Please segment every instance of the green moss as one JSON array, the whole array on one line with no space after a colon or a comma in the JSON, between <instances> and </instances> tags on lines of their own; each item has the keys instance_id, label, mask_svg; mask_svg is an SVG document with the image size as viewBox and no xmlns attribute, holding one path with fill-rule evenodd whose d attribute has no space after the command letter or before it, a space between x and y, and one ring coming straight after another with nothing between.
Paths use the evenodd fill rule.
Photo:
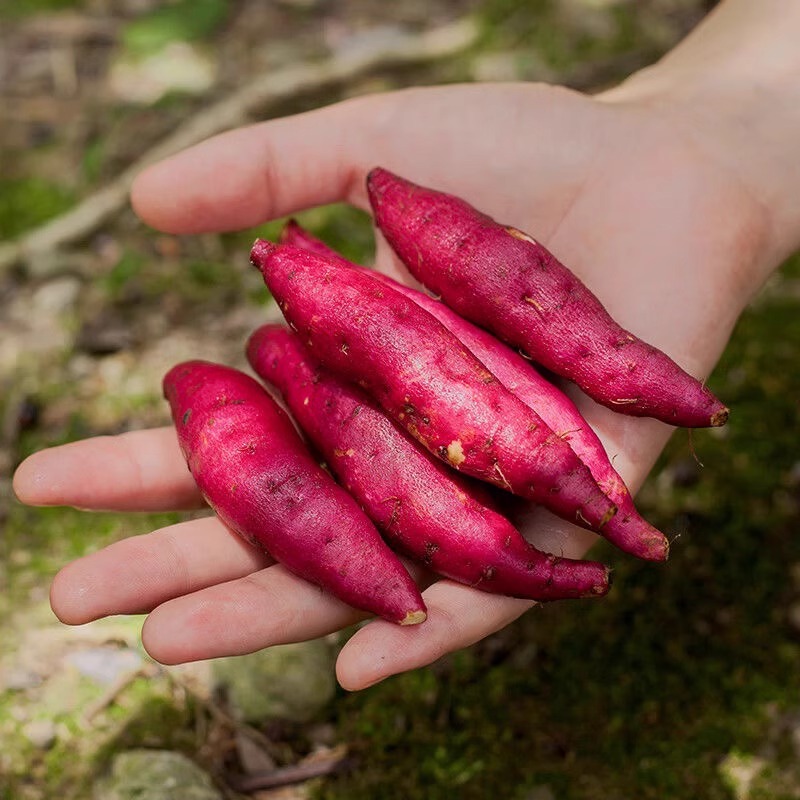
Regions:
<instances>
[{"instance_id":1,"label":"green moss","mask_svg":"<svg viewBox=\"0 0 800 800\"><path fill-rule=\"evenodd\" d=\"M24 178L22 179L0 180L0 240L13 238L33 227L67 210L73 203L75 199L73 192L63 186L38 178Z\"/></svg>"},{"instance_id":2,"label":"green moss","mask_svg":"<svg viewBox=\"0 0 800 800\"><path fill-rule=\"evenodd\" d=\"M314 208L294 215L298 222L345 257L357 263L365 264L370 262L374 255L374 235L370 217L367 213L348 205L339 203ZM223 240L231 247L249 247L257 237L277 241L284 224L288 218L284 217L244 231L226 235Z\"/></svg>"},{"instance_id":3,"label":"green moss","mask_svg":"<svg viewBox=\"0 0 800 800\"><path fill-rule=\"evenodd\" d=\"M143 56L159 51L168 44L175 41L191 41L210 37L220 28L227 18L231 5L225 0L179 0L169 4L165 4L129 23L124 30L122 40L126 49L133 54Z\"/></svg>"},{"instance_id":4,"label":"green moss","mask_svg":"<svg viewBox=\"0 0 800 800\"><path fill-rule=\"evenodd\" d=\"M76 712L58 715L55 719L59 726L60 734L50 749L39 751L18 734L5 737L4 761L9 797L28 796L17 793L33 778L38 792L35 797L56 797L72 800L91 796L97 777L105 772L112 758L121 751L137 747L175 749L194 756L195 737L193 727L196 717L192 703L175 698L167 678L142 678L134 681L89 727L80 719L81 709L105 692L103 687L83 681L71 685L70 692L79 687L80 695L72 698ZM20 702L13 692L0 693L0 723L10 734L11 709Z\"/></svg>"},{"instance_id":5,"label":"green moss","mask_svg":"<svg viewBox=\"0 0 800 800\"><path fill-rule=\"evenodd\" d=\"M13 19L44 12L57 11L80 8L85 4L85 0L0 0L0 18Z\"/></svg>"},{"instance_id":6,"label":"green moss","mask_svg":"<svg viewBox=\"0 0 800 800\"><path fill-rule=\"evenodd\" d=\"M580 8L578 3L563 4L550 0L537 0L533 3L522 0L486 0L479 8L478 15L483 32L482 47L492 50L501 50L535 54L537 62L542 62L559 76L568 77L572 69L585 70L586 66L610 58L618 58L624 54L637 53L642 60L660 55L664 44L654 40L655 34L648 24L646 13L635 4L625 3L612 4L609 8ZM582 16L593 18L588 24ZM621 68L629 70L629 65Z\"/></svg>"}]
</instances>

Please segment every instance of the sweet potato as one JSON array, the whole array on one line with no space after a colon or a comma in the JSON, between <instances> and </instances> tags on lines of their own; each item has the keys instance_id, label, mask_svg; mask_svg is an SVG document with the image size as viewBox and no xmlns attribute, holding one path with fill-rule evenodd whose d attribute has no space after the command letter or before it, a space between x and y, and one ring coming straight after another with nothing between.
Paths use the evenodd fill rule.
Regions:
<instances>
[{"instance_id":1,"label":"sweet potato","mask_svg":"<svg viewBox=\"0 0 800 800\"><path fill-rule=\"evenodd\" d=\"M717 426L726 423L729 411L705 386L678 366L671 358L618 325L591 291L541 244L520 230L499 224L457 197L416 185L378 167L370 172L366 183L377 226L414 276L460 315L488 329L558 375L570 379L596 401L616 411L635 416L651 416L673 425L689 427Z\"/></svg>"},{"instance_id":2,"label":"sweet potato","mask_svg":"<svg viewBox=\"0 0 800 800\"><path fill-rule=\"evenodd\" d=\"M202 361L189 361L173 367L164 378L164 393L170 405L179 442L190 470L204 498L228 527L267 552L290 571L324 588L348 604L401 624L417 624L425 619L425 605L412 578L356 503L310 456L286 414L254 379L229 367Z\"/></svg>"},{"instance_id":3,"label":"sweet potato","mask_svg":"<svg viewBox=\"0 0 800 800\"><path fill-rule=\"evenodd\" d=\"M248 341L247 356L256 373L279 390L296 421L325 459L332 472L369 515L394 547L438 574L485 591L540 601L603 595L608 591L608 569L602 564L555 557L537 550L499 513L483 487L458 475L424 450L392 422L373 400L357 387L337 377L319 365L292 332L280 325L266 325L255 331Z\"/></svg>"},{"instance_id":4,"label":"sweet potato","mask_svg":"<svg viewBox=\"0 0 800 800\"><path fill-rule=\"evenodd\" d=\"M618 506L618 512L602 529L603 536L624 551L643 559L661 561L667 558L670 544L663 534L644 520L636 509L627 487L612 465L601 442L572 401L520 355L486 331L465 320L441 302L424 293L399 283L386 276L374 274L428 311L459 339L505 386L537 413L551 429L568 442L573 450L588 467L601 489ZM341 259L341 256L291 219L281 232L281 241L303 247L319 254Z\"/></svg>"},{"instance_id":5,"label":"sweet potato","mask_svg":"<svg viewBox=\"0 0 800 800\"><path fill-rule=\"evenodd\" d=\"M554 434L534 412L512 394L429 313L370 274L291 245L276 245L258 240L250 254L286 318L322 364L366 389L396 421L433 453L456 469L538 502L569 520L581 519L600 530L617 509L595 484L589 471L564 441Z\"/></svg>"}]
</instances>

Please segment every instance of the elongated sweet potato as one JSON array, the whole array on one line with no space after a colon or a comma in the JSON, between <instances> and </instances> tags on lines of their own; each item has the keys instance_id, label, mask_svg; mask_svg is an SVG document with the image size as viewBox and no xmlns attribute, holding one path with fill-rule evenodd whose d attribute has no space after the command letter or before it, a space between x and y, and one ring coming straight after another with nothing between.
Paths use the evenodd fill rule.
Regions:
<instances>
[{"instance_id":1,"label":"elongated sweet potato","mask_svg":"<svg viewBox=\"0 0 800 800\"><path fill-rule=\"evenodd\" d=\"M663 534L644 520L636 509L627 487L612 465L600 440L574 404L567 396L537 371L528 361L484 330L465 320L441 302L424 293L403 285L386 276L374 274L429 312L449 330L511 391L538 414L550 428L565 440L588 467L601 489L618 506L618 513L603 526L602 535L622 550L643 559L660 561L668 558L669 542ZM308 249L316 253L346 260L291 219L282 231L281 241Z\"/></svg>"},{"instance_id":2,"label":"elongated sweet potato","mask_svg":"<svg viewBox=\"0 0 800 800\"><path fill-rule=\"evenodd\" d=\"M554 372L573 381L598 402L623 414L654 417L670 424L688 427L718 426L726 422L729 410L700 382L684 371L667 355L620 327L586 286L538 242L523 232L500 224L454 196L415 185L379 167L368 174L368 189L375 219L387 240L415 277L462 316L490 330Z\"/></svg>"},{"instance_id":3,"label":"elongated sweet potato","mask_svg":"<svg viewBox=\"0 0 800 800\"><path fill-rule=\"evenodd\" d=\"M365 388L383 408L426 448L456 469L538 502L569 520L581 519L600 530L617 509L595 484L590 473L565 442L555 435L532 410L514 396L429 313L370 274L291 245L276 245L258 240L250 254L286 318L323 365Z\"/></svg>"},{"instance_id":4,"label":"elongated sweet potato","mask_svg":"<svg viewBox=\"0 0 800 800\"><path fill-rule=\"evenodd\" d=\"M372 399L354 385L338 378L315 362L296 335L281 325L266 325L255 331L248 341L247 356L256 372L280 391L295 420L326 460L333 473L379 527L393 546L441 575L485 591L541 601L603 595L608 591L608 569L600 563L555 557L535 549L495 508L486 491L449 469L424 450L394 424Z\"/></svg>"},{"instance_id":5,"label":"elongated sweet potato","mask_svg":"<svg viewBox=\"0 0 800 800\"><path fill-rule=\"evenodd\" d=\"M320 586L347 603L401 624L415 624L425 620L425 605L412 578L353 499L312 459L287 416L253 378L229 367L202 361L189 361L173 367L164 378L164 391L171 409L180 444L198 488L223 522L253 544L261 547L294 573Z\"/></svg>"}]
</instances>

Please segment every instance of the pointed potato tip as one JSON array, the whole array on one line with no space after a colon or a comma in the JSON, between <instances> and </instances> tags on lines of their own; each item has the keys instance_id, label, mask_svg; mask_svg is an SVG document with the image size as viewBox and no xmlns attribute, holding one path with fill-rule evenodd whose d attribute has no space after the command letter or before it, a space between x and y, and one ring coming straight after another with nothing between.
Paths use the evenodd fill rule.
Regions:
<instances>
[{"instance_id":1,"label":"pointed potato tip","mask_svg":"<svg viewBox=\"0 0 800 800\"><path fill-rule=\"evenodd\" d=\"M375 182L375 180L380 178L382 174L383 174L387 171L378 166L371 168L367 174L366 179L367 186L369 186Z\"/></svg>"},{"instance_id":2,"label":"pointed potato tip","mask_svg":"<svg viewBox=\"0 0 800 800\"><path fill-rule=\"evenodd\" d=\"M605 570L604 579L596 584L591 591L591 596L600 597L606 596L609 592L613 581L612 576L612 571L610 567L603 565Z\"/></svg>"},{"instance_id":3,"label":"pointed potato tip","mask_svg":"<svg viewBox=\"0 0 800 800\"><path fill-rule=\"evenodd\" d=\"M719 427L724 425L727 423L729 416L729 410L727 407L723 407L713 414L710 419L710 423L711 427Z\"/></svg>"},{"instance_id":4,"label":"pointed potato tip","mask_svg":"<svg viewBox=\"0 0 800 800\"><path fill-rule=\"evenodd\" d=\"M654 537L649 543L646 558L652 561L664 562L668 560L670 552L670 542L662 533L658 537Z\"/></svg>"},{"instance_id":5,"label":"pointed potato tip","mask_svg":"<svg viewBox=\"0 0 800 800\"><path fill-rule=\"evenodd\" d=\"M261 269L269 256L277 249L277 245L267 240L261 239L256 239L251 249L250 256L250 263L255 267Z\"/></svg>"},{"instance_id":6,"label":"pointed potato tip","mask_svg":"<svg viewBox=\"0 0 800 800\"><path fill-rule=\"evenodd\" d=\"M664 537L647 541L637 542L636 547L630 547L622 548L634 556L644 561L662 563L667 561L669 557L670 547L669 541Z\"/></svg>"},{"instance_id":7,"label":"pointed potato tip","mask_svg":"<svg viewBox=\"0 0 800 800\"><path fill-rule=\"evenodd\" d=\"M366 179L366 184L367 192L372 203L377 202L391 186L404 183L405 182L396 175L383 167L377 166L371 169L367 174Z\"/></svg>"},{"instance_id":8,"label":"pointed potato tip","mask_svg":"<svg viewBox=\"0 0 800 800\"><path fill-rule=\"evenodd\" d=\"M404 626L420 624L426 620L427 616L426 612L423 610L408 611L406 615L402 620L401 619L399 624Z\"/></svg>"}]
</instances>

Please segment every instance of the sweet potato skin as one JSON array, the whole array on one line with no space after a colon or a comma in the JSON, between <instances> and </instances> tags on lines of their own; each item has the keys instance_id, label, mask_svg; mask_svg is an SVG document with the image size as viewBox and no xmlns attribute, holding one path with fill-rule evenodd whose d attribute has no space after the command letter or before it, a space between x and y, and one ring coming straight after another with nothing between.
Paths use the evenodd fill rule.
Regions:
<instances>
[{"instance_id":1,"label":"sweet potato skin","mask_svg":"<svg viewBox=\"0 0 800 800\"><path fill-rule=\"evenodd\" d=\"M315 362L296 335L280 325L265 325L251 335L247 349L248 360L259 375L279 390L296 421L325 459L330 469L381 529L393 546L438 574L488 592L540 601L605 595L609 586L607 567L599 563L559 558L537 550L495 509L488 492L444 466L395 425L371 398L354 385L341 380Z\"/></svg>"},{"instance_id":2,"label":"sweet potato skin","mask_svg":"<svg viewBox=\"0 0 800 800\"><path fill-rule=\"evenodd\" d=\"M726 423L729 411L704 385L682 369L664 353L625 330L614 321L594 294L544 246L519 230L499 224L457 197L416 185L378 167L367 176L368 191L377 226L414 276L460 315L488 329L558 375L570 379L597 402L627 415L654 417L672 425L688 427L716 426Z\"/></svg>"},{"instance_id":3,"label":"sweet potato skin","mask_svg":"<svg viewBox=\"0 0 800 800\"><path fill-rule=\"evenodd\" d=\"M164 378L164 394L169 402L179 443L199 490L223 522L252 544L263 549L294 573L323 587L348 604L402 624L414 624L425 620L425 604L408 572L352 498L331 479L306 450L287 415L253 378L232 368L203 361L188 361L174 366Z\"/></svg>"},{"instance_id":4,"label":"sweet potato skin","mask_svg":"<svg viewBox=\"0 0 800 800\"><path fill-rule=\"evenodd\" d=\"M668 557L669 543L665 536L641 517L623 480L615 470L600 440L574 404L565 394L537 371L532 364L486 331L465 320L440 301L424 293L376 273L378 277L429 312L449 330L510 390L541 417L549 427L570 445L573 450L588 467L601 489L618 506L618 513L603 526L602 535L625 552L645 560L662 561ZM319 254L346 260L291 219L282 230L281 241L303 247Z\"/></svg>"},{"instance_id":5,"label":"sweet potato skin","mask_svg":"<svg viewBox=\"0 0 800 800\"><path fill-rule=\"evenodd\" d=\"M365 388L396 421L433 453L456 469L538 502L568 520L582 519L599 530L616 510L595 484L589 471L566 444L553 433L535 413L514 396L430 314L373 276L300 248L257 241L250 258L259 269L288 322L324 366Z\"/></svg>"}]
</instances>

